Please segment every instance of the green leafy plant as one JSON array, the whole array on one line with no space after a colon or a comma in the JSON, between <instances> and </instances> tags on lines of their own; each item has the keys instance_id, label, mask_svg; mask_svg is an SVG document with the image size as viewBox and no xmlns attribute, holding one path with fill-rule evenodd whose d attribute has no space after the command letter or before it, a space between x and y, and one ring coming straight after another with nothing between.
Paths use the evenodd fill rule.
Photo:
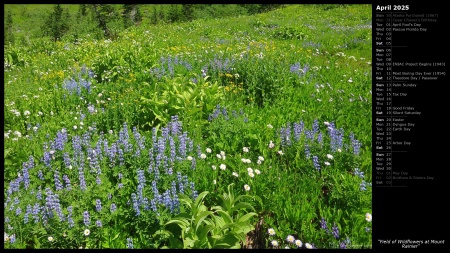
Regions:
<instances>
[{"instance_id":1,"label":"green leafy plant","mask_svg":"<svg viewBox=\"0 0 450 253\"><path fill-rule=\"evenodd\" d=\"M203 203L204 198L210 192L206 191L200 193L198 197L193 202L189 197L182 195L179 200L185 205L185 210L164 225L177 224L181 229L181 238L183 242L182 246L184 249L191 248L240 248L240 243L244 241L247 233L255 228L251 223L251 217L258 215L253 212L243 213L248 209L253 210L253 207L248 203L239 201L249 195L241 195L235 198L232 189L233 184L228 185L228 192L221 196L223 206L215 206L210 209ZM175 246L180 246L179 243L172 241Z\"/></svg>"}]
</instances>

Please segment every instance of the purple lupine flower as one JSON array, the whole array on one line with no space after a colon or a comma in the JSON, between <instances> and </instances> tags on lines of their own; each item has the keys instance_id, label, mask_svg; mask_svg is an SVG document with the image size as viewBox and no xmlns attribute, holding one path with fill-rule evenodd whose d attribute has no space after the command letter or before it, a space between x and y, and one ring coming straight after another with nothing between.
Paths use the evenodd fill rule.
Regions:
<instances>
[{"instance_id":1,"label":"purple lupine flower","mask_svg":"<svg viewBox=\"0 0 450 253\"><path fill-rule=\"evenodd\" d=\"M16 210L15 214L16 212L16 216L19 216L22 212L21 208L19 207L17 207Z\"/></svg>"},{"instance_id":2,"label":"purple lupine flower","mask_svg":"<svg viewBox=\"0 0 450 253\"><path fill-rule=\"evenodd\" d=\"M41 187L39 184L38 192L36 194L36 198L40 200L42 200L42 194Z\"/></svg>"},{"instance_id":3,"label":"purple lupine flower","mask_svg":"<svg viewBox=\"0 0 450 253\"><path fill-rule=\"evenodd\" d=\"M29 203L26 208L26 212L24 216L24 222L25 224L28 223L28 219L30 214L31 214L33 210L32 211L32 207Z\"/></svg>"},{"instance_id":4,"label":"purple lupine flower","mask_svg":"<svg viewBox=\"0 0 450 253\"><path fill-rule=\"evenodd\" d=\"M43 159L43 161L46 167L51 168L51 159L50 152L44 152Z\"/></svg>"},{"instance_id":5,"label":"purple lupine flower","mask_svg":"<svg viewBox=\"0 0 450 253\"><path fill-rule=\"evenodd\" d=\"M184 194L184 186L182 176L183 175L179 172L177 172L177 179L179 190L180 193Z\"/></svg>"},{"instance_id":6,"label":"purple lupine flower","mask_svg":"<svg viewBox=\"0 0 450 253\"><path fill-rule=\"evenodd\" d=\"M79 162L81 160L82 148L81 140L80 136L76 135L72 137L72 141L73 155L74 161Z\"/></svg>"},{"instance_id":7,"label":"purple lupine flower","mask_svg":"<svg viewBox=\"0 0 450 253\"><path fill-rule=\"evenodd\" d=\"M74 207L71 206L67 207L68 212L67 219L69 224L69 228L75 227L73 226L75 225L72 217L73 212L73 208Z\"/></svg>"},{"instance_id":8,"label":"purple lupine flower","mask_svg":"<svg viewBox=\"0 0 450 253\"><path fill-rule=\"evenodd\" d=\"M351 143L353 148L353 152L356 156L357 155L359 154L361 145L362 145L361 142L360 142L354 138L354 134L352 133L350 136Z\"/></svg>"},{"instance_id":9,"label":"purple lupine flower","mask_svg":"<svg viewBox=\"0 0 450 253\"><path fill-rule=\"evenodd\" d=\"M362 178L366 177L364 175L364 173L362 170L361 172L359 168L354 168L354 175L358 176L358 177Z\"/></svg>"},{"instance_id":10,"label":"purple lupine flower","mask_svg":"<svg viewBox=\"0 0 450 253\"><path fill-rule=\"evenodd\" d=\"M100 199L96 199L96 211L99 212L102 210L101 202Z\"/></svg>"},{"instance_id":11,"label":"purple lupine flower","mask_svg":"<svg viewBox=\"0 0 450 253\"><path fill-rule=\"evenodd\" d=\"M97 228L98 227L102 227L102 223L101 220L97 220L96 223Z\"/></svg>"},{"instance_id":12,"label":"purple lupine flower","mask_svg":"<svg viewBox=\"0 0 450 253\"><path fill-rule=\"evenodd\" d=\"M127 245L126 243L127 249L133 249L133 247L134 249L133 242L132 238L127 238Z\"/></svg>"},{"instance_id":13,"label":"purple lupine flower","mask_svg":"<svg viewBox=\"0 0 450 253\"><path fill-rule=\"evenodd\" d=\"M176 149L175 142L172 136L169 136L170 153L169 161L172 163L175 161L176 153Z\"/></svg>"},{"instance_id":14,"label":"purple lupine flower","mask_svg":"<svg viewBox=\"0 0 450 253\"><path fill-rule=\"evenodd\" d=\"M313 131L309 130L305 130L304 132L306 136L309 140L313 140L314 139L314 135Z\"/></svg>"},{"instance_id":15,"label":"purple lupine flower","mask_svg":"<svg viewBox=\"0 0 450 253\"><path fill-rule=\"evenodd\" d=\"M318 158L317 156L313 156L313 162L315 169L317 169L319 172L321 168L320 169L320 165L318 159Z\"/></svg>"},{"instance_id":16,"label":"purple lupine flower","mask_svg":"<svg viewBox=\"0 0 450 253\"><path fill-rule=\"evenodd\" d=\"M323 143L323 136L322 132L319 132L317 136L317 139L318 143L322 145Z\"/></svg>"},{"instance_id":17,"label":"purple lupine flower","mask_svg":"<svg viewBox=\"0 0 450 253\"><path fill-rule=\"evenodd\" d=\"M98 177L97 175L96 180L97 185L100 185L101 184L101 180L99 176Z\"/></svg>"},{"instance_id":18,"label":"purple lupine flower","mask_svg":"<svg viewBox=\"0 0 450 253\"><path fill-rule=\"evenodd\" d=\"M64 127L62 130L57 132L57 135L55 139L54 138L55 150L60 150L60 151L64 150L65 143L66 143L68 138L67 137L67 131Z\"/></svg>"},{"instance_id":19,"label":"purple lupine flower","mask_svg":"<svg viewBox=\"0 0 450 253\"><path fill-rule=\"evenodd\" d=\"M71 162L69 154L66 152L64 152L63 155L63 160L66 167L69 167L71 164Z\"/></svg>"},{"instance_id":20,"label":"purple lupine flower","mask_svg":"<svg viewBox=\"0 0 450 253\"><path fill-rule=\"evenodd\" d=\"M16 241L16 237L15 234L13 234L9 236L10 240L10 244L12 244Z\"/></svg>"},{"instance_id":21,"label":"purple lupine flower","mask_svg":"<svg viewBox=\"0 0 450 253\"><path fill-rule=\"evenodd\" d=\"M330 232L327 226L326 220L322 217L320 224L322 229L323 229L327 232L325 233L329 233Z\"/></svg>"},{"instance_id":22,"label":"purple lupine flower","mask_svg":"<svg viewBox=\"0 0 450 253\"><path fill-rule=\"evenodd\" d=\"M47 216L45 217L51 218L53 217L53 213L52 210L53 210L55 206L54 204L53 193L50 188L46 188L45 190L46 192L46 196L45 201L46 201L45 205L46 209L44 210L47 212L43 213Z\"/></svg>"},{"instance_id":23,"label":"purple lupine flower","mask_svg":"<svg viewBox=\"0 0 450 253\"><path fill-rule=\"evenodd\" d=\"M184 159L186 156L187 149L186 151L187 143L187 133L185 132L179 136L179 141L178 152L179 154L181 159Z\"/></svg>"},{"instance_id":24,"label":"purple lupine flower","mask_svg":"<svg viewBox=\"0 0 450 253\"><path fill-rule=\"evenodd\" d=\"M24 162L24 167L22 171L23 175L23 180L25 188L26 189L28 189L30 184L30 180L27 166L25 164L28 164Z\"/></svg>"},{"instance_id":25,"label":"purple lupine flower","mask_svg":"<svg viewBox=\"0 0 450 253\"><path fill-rule=\"evenodd\" d=\"M59 171L57 170L54 171L54 176L55 188L57 191L60 190L64 189L63 188L63 186L60 180L59 173Z\"/></svg>"},{"instance_id":26,"label":"purple lupine flower","mask_svg":"<svg viewBox=\"0 0 450 253\"><path fill-rule=\"evenodd\" d=\"M119 147L117 151L119 160L119 165L122 166L124 165L124 154L123 150Z\"/></svg>"},{"instance_id":27,"label":"purple lupine flower","mask_svg":"<svg viewBox=\"0 0 450 253\"><path fill-rule=\"evenodd\" d=\"M196 158L193 158L191 162L191 169L195 170L196 168Z\"/></svg>"},{"instance_id":28,"label":"purple lupine flower","mask_svg":"<svg viewBox=\"0 0 450 253\"><path fill-rule=\"evenodd\" d=\"M117 208L116 204L112 203L110 207L110 210L112 214Z\"/></svg>"},{"instance_id":29,"label":"purple lupine flower","mask_svg":"<svg viewBox=\"0 0 450 253\"><path fill-rule=\"evenodd\" d=\"M38 223L39 222L39 218L40 206L38 203L35 203L33 209L32 214L33 220L34 218L34 223Z\"/></svg>"},{"instance_id":30,"label":"purple lupine flower","mask_svg":"<svg viewBox=\"0 0 450 253\"><path fill-rule=\"evenodd\" d=\"M317 119L315 119L313 123L312 128L313 134L315 134L319 132L319 124Z\"/></svg>"},{"instance_id":31,"label":"purple lupine flower","mask_svg":"<svg viewBox=\"0 0 450 253\"><path fill-rule=\"evenodd\" d=\"M85 226L89 226L90 224L90 218L89 213L88 211L84 211L83 215L83 219Z\"/></svg>"},{"instance_id":32,"label":"purple lupine flower","mask_svg":"<svg viewBox=\"0 0 450 253\"><path fill-rule=\"evenodd\" d=\"M162 200L157 187L156 182L157 184L156 180L153 180L152 183L152 189L156 203L157 204L162 202Z\"/></svg>"},{"instance_id":33,"label":"purple lupine flower","mask_svg":"<svg viewBox=\"0 0 450 253\"><path fill-rule=\"evenodd\" d=\"M70 191L71 189L70 179L69 179L67 175L63 175L63 180L64 180L66 185L66 189Z\"/></svg>"},{"instance_id":34,"label":"purple lupine flower","mask_svg":"<svg viewBox=\"0 0 450 253\"><path fill-rule=\"evenodd\" d=\"M85 183L84 173L82 169L83 168L79 168L79 173L80 187L82 191L83 191L87 190L86 181Z\"/></svg>"},{"instance_id":35,"label":"purple lupine flower","mask_svg":"<svg viewBox=\"0 0 450 253\"><path fill-rule=\"evenodd\" d=\"M174 136L178 135L181 131L181 122L178 121L178 117L176 114L175 116L171 116L170 129L171 134Z\"/></svg>"},{"instance_id":36,"label":"purple lupine flower","mask_svg":"<svg viewBox=\"0 0 450 253\"><path fill-rule=\"evenodd\" d=\"M38 171L38 176L40 180L44 180L44 178L43 174L41 170Z\"/></svg>"},{"instance_id":37,"label":"purple lupine flower","mask_svg":"<svg viewBox=\"0 0 450 253\"><path fill-rule=\"evenodd\" d=\"M337 239L339 239L339 229L335 223L334 224L332 228L332 232L333 236Z\"/></svg>"},{"instance_id":38,"label":"purple lupine flower","mask_svg":"<svg viewBox=\"0 0 450 253\"><path fill-rule=\"evenodd\" d=\"M293 125L294 135L294 139L295 141L299 141L300 139L300 137L304 127L304 123L303 122L297 123L296 121Z\"/></svg>"},{"instance_id":39,"label":"purple lupine flower","mask_svg":"<svg viewBox=\"0 0 450 253\"><path fill-rule=\"evenodd\" d=\"M170 196L170 190L166 190L162 195L162 203L164 206L170 210L172 210L173 206L172 208L172 200Z\"/></svg>"},{"instance_id":40,"label":"purple lupine flower","mask_svg":"<svg viewBox=\"0 0 450 253\"><path fill-rule=\"evenodd\" d=\"M131 196L133 204L133 209L135 210L136 214L137 217L138 215L139 217L140 213L139 205L137 197L135 193L132 193Z\"/></svg>"},{"instance_id":41,"label":"purple lupine flower","mask_svg":"<svg viewBox=\"0 0 450 253\"><path fill-rule=\"evenodd\" d=\"M54 209L59 217L60 221L64 221L64 215L63 215L59 199L59 196L57 194L53 194L53 203Z\"/></svg>"}]
</instances>

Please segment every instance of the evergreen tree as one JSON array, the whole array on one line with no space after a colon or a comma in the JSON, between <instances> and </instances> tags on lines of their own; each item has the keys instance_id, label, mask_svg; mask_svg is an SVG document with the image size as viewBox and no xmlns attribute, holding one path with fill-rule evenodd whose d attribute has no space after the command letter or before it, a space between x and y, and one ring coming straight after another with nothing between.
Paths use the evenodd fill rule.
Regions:
<instances>
[{"instance_id":1,"label":"evergreen tree","mask_svg":"<svg viewBox=\"0 0 450 253\"><path fill-rule=\"evenodd\" d=\"M44 24L41 28L42 31L44 36L50 36L54 42L55 41L60 40L64 34L68 31L69 27L69 23L67 18L67 14L63 16L63 9L60 4L56 4L52 13L49 14L45 20Z\"/></svg>"},{"instance_id":2,"label":"evergreen tree","mask_svg":"<svg viewBox=\"0 0 450 253\"><path fill-rule=\"evenodd\" d=\"M187 21L192 21L194 17L193 13L194 11L194 5L192 4L182 4L182 8L184 19Z\"/></svg>"},{"instance_id":3,"label":"evergreen tree","mask_svg":"<svg viewBox=\"0 0 450 253\"><path fill-rule=\"evenodd\" d=\"M99 27L100 28L102 29L104 33L104 37L109 38L111 34L111 33L107 26L108 21L110 21L114 15L114 10L112 6L108 4L92 4L93 13Z\"/></svg>"},{"instance_id":4,"label":"evergreen tree","mask_svg":"<svg viewBox=\"0 0 450 253\"><path fill-rule=\"evenodd\" d=\"M125 28L140 23L142 20L142 16L139 9L139 5L135 4L123 4L123 7L122 16Z\"/></svg>"}]
</instances>

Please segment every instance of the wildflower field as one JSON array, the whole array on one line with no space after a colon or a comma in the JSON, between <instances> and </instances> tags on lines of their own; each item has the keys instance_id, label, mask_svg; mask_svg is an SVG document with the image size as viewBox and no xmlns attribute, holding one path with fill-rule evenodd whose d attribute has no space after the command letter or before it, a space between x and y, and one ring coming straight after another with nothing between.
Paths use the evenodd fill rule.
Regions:
<instances>
[{"instance_id":1,"label":"wildflower field","mask_svg":"<svg viewBox=\"0 0 450 253\"><path fill-rule=\"evenodd\" d=\"M4 61L4 248L132 248L136 249L189 248L372 248L372 84L372 26L371 5L307 5L287 6L261 14L153 25L143 22L120 32L115 39L99 39L87 34L74 41L33 38L24 44L5 46Z\"/></svg>"}]
</instances>

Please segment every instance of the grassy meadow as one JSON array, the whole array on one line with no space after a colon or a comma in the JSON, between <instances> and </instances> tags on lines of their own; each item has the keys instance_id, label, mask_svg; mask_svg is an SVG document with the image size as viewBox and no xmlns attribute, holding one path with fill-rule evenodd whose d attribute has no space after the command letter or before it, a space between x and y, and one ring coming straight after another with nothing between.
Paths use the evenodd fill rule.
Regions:
<instances>
[{"instance_id":1,"label":"grassy meadow","mask_svg":"<svg viewBox=\"0 0 450 253\"><path fill-rule=\"evenodd\" d=\"M30 28L28 35L22 29L13 44L4 47L4 248L114 248L154 249L171 248L372 248L372 65L372 5L288 5L265 13L221 18L196 19L188 22L150 24L145 16L140 24L118 31L113 39L105 39L85 31L73 37L74 31L55 42ZM14 24L25 28L33 26L13 16ZM19 12L18 6L10 5L10 10Z\"/></svg>"}]
</instances>

